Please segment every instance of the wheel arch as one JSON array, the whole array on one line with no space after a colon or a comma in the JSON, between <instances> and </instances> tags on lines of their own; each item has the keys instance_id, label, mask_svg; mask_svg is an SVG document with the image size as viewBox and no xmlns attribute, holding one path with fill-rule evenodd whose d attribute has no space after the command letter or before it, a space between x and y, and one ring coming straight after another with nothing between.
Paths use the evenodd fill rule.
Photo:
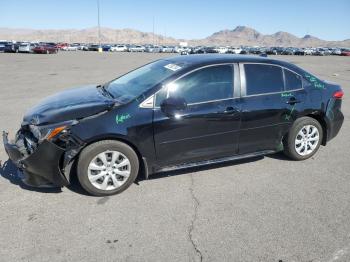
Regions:
<instances>
[{"instance_id":1,"label":"wheel arch","mask_svg":"<svg viewBox=\"0 0 350 262\"><path fill-rule=\"evenodd\" d=\"M105 135L107 136L99 137L95 137L89 140L84 146L80 148L79 153L75 155L73 160L71 162L69 168L68 174L66 174L66 177L71 181L73 177L72 176L77 174L72 173L73 170L70 170L76 168L77 161L83 149L92 144L98 142L106 140L112 140L121 142L126 144L132 148L136 154L138 158L141 172L139 172L138 177L139 178L143 175L145 179L148 179L149 173L148 165L147 160L141 153L137 146L133 143L127 139L122 136L114 135Z\"/></svg>"},{"instance_id":2,"label":"wheel arch","mask_svg":"<svg viewBox=\"0 0 350 262\"><path fill-rule=\"evenodd\" d=\"M319 113L311 113L304 116L312 118L319 122L322 127L323 135L322 142L321 140L321 145L325 146L327 142L327 133L328 131L327 124L323 116Z\"/></svg>"}]
</instances>

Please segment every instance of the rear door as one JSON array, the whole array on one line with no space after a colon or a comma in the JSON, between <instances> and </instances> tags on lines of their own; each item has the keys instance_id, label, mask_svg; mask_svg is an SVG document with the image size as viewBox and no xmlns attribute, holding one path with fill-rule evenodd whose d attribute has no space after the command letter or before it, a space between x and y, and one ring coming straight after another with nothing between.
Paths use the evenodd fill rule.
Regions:
<instances>
[{"instance_id":1,"label":"rear door","mask_svg":"<svg viewBox=\"0 0 350 262\"><path fill-rule=\"evenodd\" d=\"M245 63L240 65L240 71L242 82L242 96L241 100L242 104L241 127L239 142L239 153L242 154L265 150L276 150L281 144L281 140L283 136L287 131L292 120L294 111L292 108L294 104L288 101L293 99L293 94L285 92L284 75L283 68L277 65L258 63Z\"/></svg>"},{"instance_id":2,"label":"rear door","mask_svg":"<svg viewBox=\"0 0 350 262\"><path fill-rule=\"evenodd\" d=\"M157 157L159 165L169 165L188 162L205 160L237 154L238 148L238 141L240 118L239 98L236 91L240 90L239 83L238 66L230 64L222 64L218 65L207 66L196 70L181 77L177 80L169 84L156 94L154 114L154 138ZM164 98L173 96L179 96L185 99L187 103L187 109L174 117L168 117L161 110L159 106Z\"/></svg>"}]
</instances>

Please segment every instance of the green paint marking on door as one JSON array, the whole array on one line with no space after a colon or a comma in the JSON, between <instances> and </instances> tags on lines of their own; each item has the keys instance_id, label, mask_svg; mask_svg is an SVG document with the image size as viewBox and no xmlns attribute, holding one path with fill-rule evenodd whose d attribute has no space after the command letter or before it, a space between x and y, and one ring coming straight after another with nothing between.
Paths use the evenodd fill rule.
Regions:
<instances>
[{"instance_id":1,"label":"green paint marking on door","mask_svg":"<svg viewBox=\"0 0 350 262\"><path fill-rule=\"evenodd\" d=\"M285 120L288 121L290 120L295 108L294 104L290 112L290 113L285 115Z\"/></svg>"},{"instance_id":2,"label":"green paint marking on door","mask_svg":"<svg viewBox=\"0 0 350 262\"><path fill-rule=\"evenodd\" d=\"M125 120L130 119L131 117L131 115L129 114L123 114L119 115L116 115L116 123L119 124L125 122Z\"/></svg>"},{"instance_id":3,"label":"green paint marking on door","mask_svg":"<svg viewBox=\"0 0 350 262\"><path fill-rule=\"evenodd\" d=\"M292 93L283 93L282 92L281 97L291 97L292 95Z\"/></svg>"}]
</instances>

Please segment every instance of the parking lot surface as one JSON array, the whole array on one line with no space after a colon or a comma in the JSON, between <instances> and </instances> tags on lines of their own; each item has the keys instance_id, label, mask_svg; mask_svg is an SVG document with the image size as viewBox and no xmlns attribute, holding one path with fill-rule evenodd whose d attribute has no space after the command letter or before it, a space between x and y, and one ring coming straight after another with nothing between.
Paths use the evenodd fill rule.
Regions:
<instances>
[{"instance_id":1,"label":"parking lot surface","mask_svg":"<svg viewBox=\"0 0 350 262\"><path fill-rule=\"evenodd\" d=\"M310 159L302 162L290 161L280 154L201 168L155 175L149 180L140 181L121 194L111 197L98 198L85 195L77 185L59 190L32 189L22 185L2 146L0 150L1 167L0 172L0 261L284 261L350 261L350 101L349 97L350 83L350 59L346 57L310 57L285 56L276 58L291 61L322 78L341 84L345 93L343 101L343 110L345 121L339 135ZM46 96L67 88L89 84L102 83L145 63L168 55L140 53L61 52L56 55L0 54L0 129L9 131L11 137L18 130L24 112Z\"/></svg>"}]
</instances>

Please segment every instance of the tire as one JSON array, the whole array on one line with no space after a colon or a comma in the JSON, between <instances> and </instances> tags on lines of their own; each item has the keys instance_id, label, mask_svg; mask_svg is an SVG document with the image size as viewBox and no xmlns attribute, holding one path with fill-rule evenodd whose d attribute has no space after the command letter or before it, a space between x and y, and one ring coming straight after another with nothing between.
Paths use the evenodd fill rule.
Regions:
<instances>
[{"instance_id":1,"label":"tire","mask_svg":"<svg viewBox=\"0 0 350 262\"><path fill-rule=\"evenodd\" d=\"M313 118L309 117L301 117L295 121L290 129L283 142L284 144L284 154L290 158L298 161L307 159L313 156L318 150L321 144L323 137L323 130L321 125L318 121ZM319 139L316 141L317 134ZM307 130L310 132L307 135ZM305 149L300 152L303 148ZM313 131L315 133L313 136ZM314 130L317 129L317 132Z\"/></svg>"},{"instance_id":2,"label":"tire","mask_svg":"<svg viewBox=\"0 0 350 262\"><path fill-rule=\"evenodd\" d=\"M106 196L120 193L127 189L135 180L139 171L139 163L138 156L132 148L126 144L119 141L111 140L104 140L92 144L83 149L79 157L77 167L77 177L82 187L90 194L96 196ZM126 170L120 170L113 167L125 161L128 160L128 166L122 166L122 168L126 168ZM99 157L101 154L111 158L106 162L102 161ZM112 161L114 152L120 153L119 158L113 162ZM125 176L126 177L113 172L129 172L129 175ZM95 167L97 163L99 170L91 170L91 166ZM108 163L107 168L101 170L101 166L106 166L102 163ZM122 184L116 187L115 184L116 178L118 183ZM95 177L102 177L96 180ZM92 182L91 179L96 181ZM118 163L119 159L121 159L119 163ZM103 184L107 184L107 187ZM103 171L105 175L102 174Z\"/></svg>"}]
</instances>

